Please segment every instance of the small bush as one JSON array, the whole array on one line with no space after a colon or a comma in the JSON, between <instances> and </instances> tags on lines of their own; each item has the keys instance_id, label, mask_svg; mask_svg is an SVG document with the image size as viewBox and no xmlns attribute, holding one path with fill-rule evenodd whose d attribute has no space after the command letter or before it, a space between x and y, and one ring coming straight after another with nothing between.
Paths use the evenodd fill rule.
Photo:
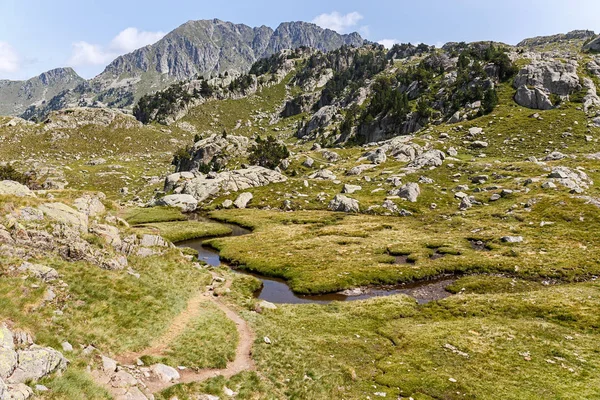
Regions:
<instances>
[{"instance_id":1,"label":"small bush","mask_svg":"<svg viewBox=\"0 0 600 400\"><path fill-rule=\"evenodd\" d=\"M280 143L272 136L268 136L267 139L261 139L259 136L256 140L257 144L250 147L249 162L254 165L258 165L267 168L273 169L278 166L281 161L289 157L289 152L286 146Z\"/></svg>"},{"instance_id":2,"label":"small bush","mask_svg":"<svg viewBox=\"0 0 600 400\"><path fill-rule=\"evenodd\" d=\"M9 164L5 166L0 166L0 181L5 180L9 180L18 182L25 185L29 183L30 178L26 175L15 170L13 166Z\"/></svg>"}]
</instances>

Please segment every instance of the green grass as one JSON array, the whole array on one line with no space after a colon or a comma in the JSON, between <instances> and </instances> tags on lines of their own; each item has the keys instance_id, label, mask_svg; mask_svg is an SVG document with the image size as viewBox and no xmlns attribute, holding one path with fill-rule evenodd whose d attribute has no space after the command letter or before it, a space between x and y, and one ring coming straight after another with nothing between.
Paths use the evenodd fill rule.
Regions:
<instances>
[{"instance_id":1,"label":"green grass","mask_svg":"<svg viewBox=\"0 0 600 400\"><path fill-rule=\"evenodd\" d=\"M227 319L223 313L210 303L203 303L201 307L202 317L190 322L184 333L172 342L164 357L156 357L146 356L141 359L148 365L159 363L176 366L182 365L194 369L212 368L219 369L225 368L228 362L235 358L238 337L235 325L231 320Z\"/></svg>"},{"instance_id":2,"label":"green grass","mask_svg":"<svg viewBox=\"0 0 600 400\"><path fill-rule=\"evenodd\" d=\"M125 220L131 225L138 225L154 223L177 221L184 221L188 219L179 209L167 207L153 207L151 208L138 208L127 210L124 215Z\"/></svg>"},{"instance_id":3,"label":"green grass","mask_svg":"<svg viewBox=\"0 0 600 400\"><path fill-rule=\"evenodd\" d=\"M175 243L188 240L206 237L226 236L232 233L231 229L223 225L216 223L210 223L194 221L182 221L180 222L166 222L147 224L142 225L143 228L147 228L158 231L161 236L170 241Z\"/></svg>"}]
</instances>

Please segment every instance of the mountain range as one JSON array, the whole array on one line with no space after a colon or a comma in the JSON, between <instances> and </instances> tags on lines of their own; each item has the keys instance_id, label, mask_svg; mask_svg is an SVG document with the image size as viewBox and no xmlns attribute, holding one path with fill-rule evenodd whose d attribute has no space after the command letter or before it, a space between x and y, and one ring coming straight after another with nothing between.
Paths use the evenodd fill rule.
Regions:
<instances>
[{"instance_id":1,"label":"mountain range","mask_svg":"<svg viewBox=\"0 0 600 400\"><path fill-rule=\"evenodd\" d=\"M109 64L101 74L87 81L80 77L70 68L56 69L26 81L0 81L0 115L18 115L28 119L45 115L48 111L75 106L104 106L124 108L129 107L141 96L164 88L176 81L188 79L198 76L214 76L227 71L247 72L254 62L283 50L306 46L327 52L345 45L359 47L366 41L357 33L343 35L307 22L288 22L280 24L276 30L266 26L254 27L213 19L187 22L168 34L158 42L119 57Z\"/></svg>"}]
</instances>

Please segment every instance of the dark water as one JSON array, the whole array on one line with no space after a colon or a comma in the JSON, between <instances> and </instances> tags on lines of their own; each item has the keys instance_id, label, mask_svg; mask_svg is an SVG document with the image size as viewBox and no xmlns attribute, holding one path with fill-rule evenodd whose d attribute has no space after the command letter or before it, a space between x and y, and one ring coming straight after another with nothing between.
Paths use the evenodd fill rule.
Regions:
<instances>
[{"instance_id":1,"label":"dark water","mask_svg":"<svg viewBox=\"0 0 600 400\"><path fill-rule=\"evenodd\" d=\"M292 291L284 280L275 278L267 277L256 274L238 270L231 268L238 273L252 276L262 281L262 288L254 295L259 299L278 304L326 304L335 301L356 301L379 297L402 294L411 296L422 304L452 296L444 289L456 280L445 278L430 281L386 287L377 287L361 288L342 293L337 293L309 296L297 295ZM212 266L228 265L221 262L218 251L202 244L206 241L213 238L201 238L178 243L178 247L187 247L198 251L199 259ZM236 225L222 223L231 228L233 233L227 236L240 236L250 234L249 230ZM217 222L203 217L195 216L196 220L207 222Z\"/></svg>"}]
</instances>

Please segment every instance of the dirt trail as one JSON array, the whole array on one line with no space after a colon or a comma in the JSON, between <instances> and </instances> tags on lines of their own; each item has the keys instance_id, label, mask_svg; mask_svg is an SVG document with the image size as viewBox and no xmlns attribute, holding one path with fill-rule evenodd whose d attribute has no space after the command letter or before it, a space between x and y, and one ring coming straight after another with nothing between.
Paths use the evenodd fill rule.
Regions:
<instances>
[{"instance_id":1,"label":"dirt trail","mask_svg":"<svg viewBox=\"0 0 600 400\"><path fill-rule=\"evenodd\" d=\"M145 355L160 356L167 350L170 343L183 333L190 322L200 315L200 305L205 302L210 302L220 309L228 318L235 323L238 336L238 342L235 359L229 362L225 369L205 369L197 371L189 370L179 371L181 378L175 382L163 382L153 376L142 380L148 391L155 394L176 384L183 383L201 382L217 376L224 376L228 378L244 371L251 371L256 369L252 356L252 347L255 339L255 335L248 323L210 291L195 294L188 302L186 309L174 319L166 332L159 338L154 341L150 347L140 352L123 354L115 358L121 365L134 365L139 358ZM227 280L220 288L227 289L231 286L231 281ZM222 279L213 273L213 279Z\"/></svg>"}]
</instances>

